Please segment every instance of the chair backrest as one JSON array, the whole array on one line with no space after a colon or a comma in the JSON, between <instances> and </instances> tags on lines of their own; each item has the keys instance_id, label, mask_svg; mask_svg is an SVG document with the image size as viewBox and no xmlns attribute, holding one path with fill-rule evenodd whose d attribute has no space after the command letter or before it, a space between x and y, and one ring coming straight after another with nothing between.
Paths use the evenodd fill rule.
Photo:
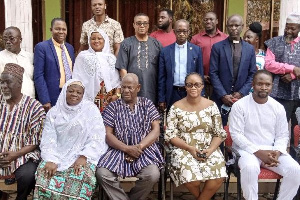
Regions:
<instances>
[{"instance_id":1,"label":"chair backrest","mask_svg":"<svg viewBox=\"0 0 300 200\"><path fill-rule=\"evenodd\" d=\"M299 143L300 132L300 128L299 125L296 125L294 128L294 146L297 147Z\"/></svg>"},{"instance_id":2,"label":"chair backrest","mask_svg":"<svg viewBox=\"0 0 300 200\"><path fill-rule=\"evenodd\" d=\"M225 130L227 134L227 138L225 140L225 146L230 147L231 147L233 142L232 143L232 139L229 131L229 126L227 125L228 126L224 126L224 130Z\"/></svg>"}]
</instances>

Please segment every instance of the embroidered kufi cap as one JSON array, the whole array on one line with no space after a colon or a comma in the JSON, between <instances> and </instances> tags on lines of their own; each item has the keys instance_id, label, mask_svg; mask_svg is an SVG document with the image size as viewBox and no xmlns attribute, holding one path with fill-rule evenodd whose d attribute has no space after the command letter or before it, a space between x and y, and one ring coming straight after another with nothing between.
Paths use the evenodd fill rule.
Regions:
<instances>
[{"instance_id":1,"label":"embroidered kufi cap","mask_svg":"<svg viewBox=\"0 0 300 200\"><path fill-rule=\"evenodd\" d=\"M294 13L290 14L287 18L286 23L289 23L300 24L300 14L298 13Z\"/></svg>"},{"instance_id":2,"label":"embroidered kufi cap","mask_svg":"<svg viewBox=\"0 0 300 200\"><path fill-rule=\"evenodd\" d=\"M22 82L23 78L24 70L24 68L17 64L13 63L7 63L4 68L3 72L1 73L6 73L10 74Z\"/></svg>"}]
</instances>

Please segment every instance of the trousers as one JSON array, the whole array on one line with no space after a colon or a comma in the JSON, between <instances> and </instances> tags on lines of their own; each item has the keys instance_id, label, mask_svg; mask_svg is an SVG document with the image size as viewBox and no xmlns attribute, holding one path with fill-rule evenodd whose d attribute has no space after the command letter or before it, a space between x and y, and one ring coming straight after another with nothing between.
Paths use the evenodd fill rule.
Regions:
<instances>
[{"instance_id":1,"label":"trousers","mask_svg":"<svg viewBox=\"0 0 300 200\"><path fill-rule=\"evenodd\" d=\"M26 200L28 196L34 187L35 185L35 174L38 164L39 163L35 163L30 160L29 161L18 168L14 173L16 178L17 184L17 195L16 200Z\"/></svg>"},{"instance_id":2,"label":"trousers","mask_svg":"<svg viewBox=\"0 0 300 200\"><path fill-rule=\"evenodd\" d=\"M110 199L117 200L145 200L151 191L155 183L158 182L160 176L160 172L157 166L155 165L149 165L141 170L139 174L136 176L138 179L135 184L135 188L134 186L130 191L128 196L122 188L121 187L119 179L118 181L118 176L117 174L112 172L105 168L98 168L96 172L97 181L102 187L105 191Z\"/></svg>"},{"instance_id":3,"label":"trousers","mask_svg":"<svg viewBox=\"0 0 300 200\"><path fill-rule=\"evenodd\" d=\"M300 183L300 166L290 155L286 154L281 154L278 159L280 163L277 167L267 167L263 165L261 160L254 155L242 150L238 150L241 156L238 164L240 169L241 175L241 187L243 191L243 195L246 200L258 200L258 176L260 172L260 166L275 172L283 177L282 180L277 200L292 200L297 193Z\"/></svg>"}]
</instances>

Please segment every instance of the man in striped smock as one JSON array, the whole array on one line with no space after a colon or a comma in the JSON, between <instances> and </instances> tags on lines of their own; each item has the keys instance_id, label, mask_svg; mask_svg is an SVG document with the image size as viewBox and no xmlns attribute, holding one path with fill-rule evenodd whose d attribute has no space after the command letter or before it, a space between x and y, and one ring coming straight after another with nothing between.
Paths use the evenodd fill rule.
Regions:
<instances>
[{"instance_id":1,"label":"man in striped smock","mask_svg":"<svg viewBox=\"0 0 300 200\"><path fill-rule=\"evenodd\" d=\"M45 112L41 104L36 100L28 96L22 94L21 90L23 78L24 68L16 64L11 63L7 63L0 77L0 86L2 91L2 95L0 95L0 173L0 179L6 179L15 176L17 183L17 200L22 200L27 199L27 197L33 188L35 183L35 179L34 175L40 158L40 154L37 148L39 144L43 126L43 122L45 118Z\"/></svg>"},{"instance_id":2,"label":"man in striped smock","mask_svg":"<svg viewBox=\"0 0 300 200\"><path fill-rule=\"evenodd\" d=\"M129 73L122 79L121 90L122 98L109 104L105 109L103 113L103 118L106 129L106 140L109 146L108 151L100 159L98 166L99 167L96 173L97 179L108 195L110 199L131 200L141 200L146 199L154 184L158 181L160 174L159 169L161 168L164 161L157 144L155 142L160 134L159 123L159 114L152 101L142 97L137 97L140 87L137 76L133 73ZM117 178L118 177L132 177L136 176L138 179L134 188L132 188L128 196L121 187Z\"/></svg>"}]
</instances>

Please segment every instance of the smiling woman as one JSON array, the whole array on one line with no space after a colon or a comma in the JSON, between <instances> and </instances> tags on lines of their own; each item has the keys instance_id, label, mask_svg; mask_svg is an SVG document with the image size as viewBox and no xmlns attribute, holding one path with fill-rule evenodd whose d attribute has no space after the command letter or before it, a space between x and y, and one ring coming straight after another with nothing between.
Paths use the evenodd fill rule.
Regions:
<instances>
[{"instance_id":1,"label":"smiling woman","mask_svg":"<svg viewBox=\"0 0 300 200\"><path fill-rule=\"evenodd\" d=\"M119 74L115 67L116 58L110 51L109 39L106 33L101 29L96 29L98 30L93 30L88 34L89 48L90 49L80 52L75 61L73 74L73 78L79 79L85 86L85 97L89 100L96 103L101 111L103 111L106 105L120 97L120 81Z\"/></svg>"},{"instance_id":2,"label":"smiling woman","mask_svg":"<svg viewBox=\"0 0 300 200\"><path fill-rule=\"evenodd\" d=\"M81 82L74 82L68 86L66 94L66 100L68 105L71 106L75 106L79 104L82 100L84 92L84 88Z\"/></svg>"},{"instance_id":3,"label":"smiling woman","mask_svg":"<svg viewBox=\"0 0 300 200\"><path fill-rule=\"evenodd\" d=\"M95 175L96 165L101 155L106 152L107 146L105 139L105 130L102 118L100 113L96 106L91 102L82 98L84 94L84 85L78 80L70 79L64 86L56 104L47 114L40 147L41 151L41 156L43 160L40 164L37 170L36 179L37 180L34 195L34 199L91 199L94 190L96 185L96 180Z\"/></svg>"}]
</instances>

